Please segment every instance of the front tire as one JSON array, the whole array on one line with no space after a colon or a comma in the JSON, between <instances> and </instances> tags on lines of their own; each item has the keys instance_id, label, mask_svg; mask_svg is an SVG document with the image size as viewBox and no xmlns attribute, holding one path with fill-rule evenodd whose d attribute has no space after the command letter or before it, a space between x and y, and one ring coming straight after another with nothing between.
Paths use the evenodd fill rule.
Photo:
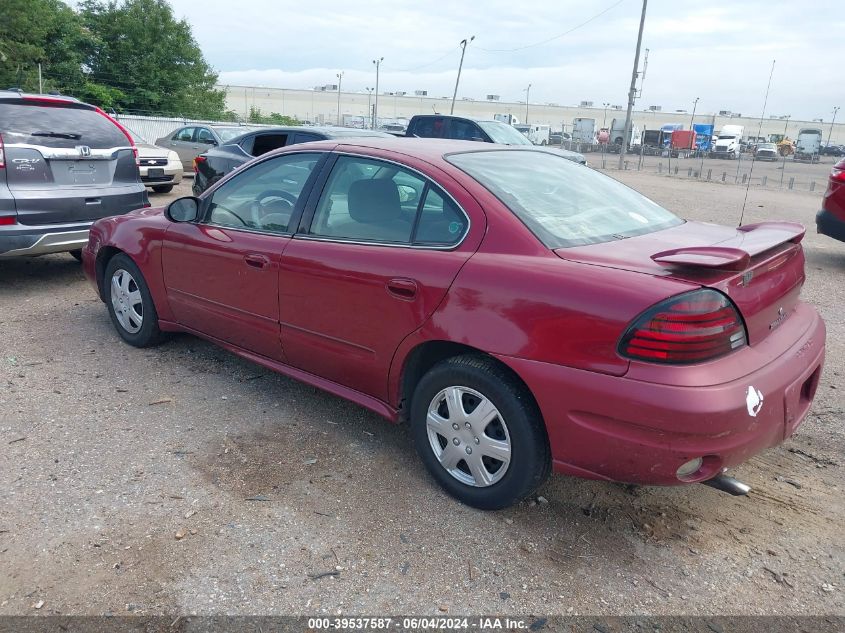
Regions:
<instances>
[{"instance_id":1,"label":"front tire","mask_svg":"<svg viewBox=\"0 0 845 633\"><path fill-rule=\"evenodd\" d=\"M131 258L120 252L110 259L105 269L104 280L106 302L112 322L121 338L131 345L142 348L157 344L161 337L156 310L147 284L140 270Z\"/></svg>"},{"instance_id":2,"label":"front tire","mask_svg":"<svg viewBox=\"0 0 845 633\"><path fill-rule=\"evenodd\" d=\"M536 490L547 478L551 469L551 459L547 436L540 412L527 389L504 369L489 358L471 355L452 358L435 365L419 382L414 392L411 408L412 435L417 451L431 474L446 491L461 502L480 509L493 510L508 507Z\"/></svg>"}]
</instances>

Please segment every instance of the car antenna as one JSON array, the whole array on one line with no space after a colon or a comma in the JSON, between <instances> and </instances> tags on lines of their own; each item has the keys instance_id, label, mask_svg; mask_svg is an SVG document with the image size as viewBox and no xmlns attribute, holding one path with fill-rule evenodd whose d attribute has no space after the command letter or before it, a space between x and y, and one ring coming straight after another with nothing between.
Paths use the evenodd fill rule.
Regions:
<instances>
[{"instance_id":1,"label":"car antenna","mask_svg":"<svg viewBox=\"0 0 845 633\"><path fill-rule=\"evenodd\" d=\"M770 75L768 82L766 91L758 129L758 133L756 137L758 144L761 133L763 121L765 114L772 79L776 60L773 60ZM756 160L756 150L752 155L752 161L747 182L745 195L738 226L742 226L744 215L751 183L751 177L753 173L754 164Z\"/></svg>"}]
</instances>

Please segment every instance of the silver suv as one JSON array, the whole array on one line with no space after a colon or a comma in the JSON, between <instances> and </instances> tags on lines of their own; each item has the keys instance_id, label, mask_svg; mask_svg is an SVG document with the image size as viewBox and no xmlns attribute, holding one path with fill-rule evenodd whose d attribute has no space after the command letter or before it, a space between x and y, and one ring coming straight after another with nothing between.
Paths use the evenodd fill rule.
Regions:
<instances>
[{"instance_id":1,"label":"silver suv","mask_svg":"<svg viewBox=\"0 0 845 633\"><path fill-rule=\"evenodd\" d=\"M0 91L0 257L29 256L70 251L75 257L87 241L90 225L99 218L121 214L149 205L144 185L140 181L136 149L130 136L102 110L69 97L34 95L11 91Z\"/></svg>"}]
</instances>

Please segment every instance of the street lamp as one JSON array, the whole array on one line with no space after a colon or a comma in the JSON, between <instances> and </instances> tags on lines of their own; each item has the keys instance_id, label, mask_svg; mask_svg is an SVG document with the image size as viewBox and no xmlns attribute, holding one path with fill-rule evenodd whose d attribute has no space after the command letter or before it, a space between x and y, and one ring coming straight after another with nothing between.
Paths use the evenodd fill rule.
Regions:
<instances>
[{"instance_id":1,"label":"street lamp","mask_svg":"<svg viewBox=\"0 0 845 633\"><path fill-rule=\"evenodd\" d=\"M450 115L454 113L454 107L463 63L466 47L469 42L473 41L475 36L474 35L469 38L469 40L463 39L460 43L462 50L456 81L455 87L451 104Z\"/></svg>"},{"instance_id":2,"label":"street lamp","mask_svg":"<svg viewBox=\"0 0 845 633\"><path fill-rule=\"evenodd\" d=\"M341 124L341 84L344 73L342 70L340 73L336 74L338 80L337 97L337 125L340 126Z\"/></svg>"},{"instance_id":3,"label":"street lamp","mask_svg":"<svg viewBox=\"0 0 845 633\"><path fill-rule=\"evenodd\" d=\"M368 98L367 117L371 119L370 129L373 129L372 120L372 116L371 101L372 95L374 88L370 87L366 87L365 89L368 93Z\"/></svg>"},{"instance_id":4,"label":"street lamp","mask_svg":"<svg viewBox=\"0 0 845 633\"><path fill-rule=\"evenodd\" d=\"M696 97L694 101L693 109L690 124L690 130L694 131L694 119L697 106L697 102L698 103L700 98Z\"/></svg>"},{"instance_id":5,"label":"street lamp","mask_svg":"<svg viewBox=\"0 0 845 633\"><path fill-rule=\"evenodd\" d=\"M528 124L529 112L529 103L530 89L532 85L533 84L529 84L525 90L526 94L526 109L525 124Z\"/></svg>"},{"instance_id":6,"label":"street lamp","mask_svg":"<svg viewBox=\"0 0 845 633\"><path fill-rule=\"evenodd\" d=\"M603 102L604 112L604 116L603 121L602 128L606 128L606 120L607 110L611 103L607 102Z\"/></svg>"},{"instance_id":7,"label":"street lamp","mask_svg":"<svg viewBox=\"0 0 845 633\"><path fill-rule=\"evenodd\" d=\"M376 66L376 71L375 99L373 113L373 120L372 129L375 129L378 123L378 113L379 79L379 72L380 64L385 58L381 57L378 59L374 59L372 63Z\"/></svg>"},{"instance_id":8,"label":"street lamp","mask_svg":"<svg viewBox=\"0 0 845 633\"><path fill-rule=\"evenodd\" d=\"M831 139L833 126L835 121L835 119L839 109L839 106L835 106L833 110L833 114L830 126L828 138L827 142L826 147L829 147Z\"/></svg>"},{"instance_id":9,"label":"street lamp","mask_svg":"<svg viewBox=\"0 0 845 633\"><path fill-rule=\"evenodd\" d=\"M785 121L786 119L784 130L784 141L787 137L787 129L789 120L791 117L791 115L785 115Z\"/></svg>"}]
</instances>

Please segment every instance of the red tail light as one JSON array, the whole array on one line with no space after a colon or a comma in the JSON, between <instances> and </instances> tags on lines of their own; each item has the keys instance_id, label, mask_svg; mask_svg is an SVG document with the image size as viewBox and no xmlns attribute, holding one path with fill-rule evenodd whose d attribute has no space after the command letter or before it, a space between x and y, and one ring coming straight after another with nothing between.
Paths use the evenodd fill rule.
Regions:
<instances>
[{"instance_id":1,"label":"red tail light","mask_svg":"<svg viewBox=\"0 0 845 633\"><path fill-rule=\"evenodd\" d=\"M702 362L722 356L747 344L746 331L740 315L730 300L719 292L709 289L701 289L673 297L654 306L638 317L623 335L619 345L619 353L628 358L666 364L685 364Z\"/></svg>"},{"instance_id":2,"label":"red tail light","mask_svg":"<svg viewBox=\"0 0 845 633\"><path fill-rule=\"evenodd\" d=\"M840 182L845 182L845 165L841 165L839 162L831 171L830 176L830 180Z\"/></svg>"},{"instance_id":3,"label":"red tail light","mask_svg":"<svg viewBox=\"0 0 845 633\"><path fill-rule=\"evenodd\" d=\"M2 134L0 134L0 168L5 168L5 153L4 144L2 136Z\"/></svg>"},{"instance_id":4,"label":"red tail light","mask_svg":"<svg viewBox=\"0 0 845 633\"><path fill-rule=\"evenodd\" d=\"M0 226L8 226L13 225L17 223L16 216L0 216Z\"/></svg>"},{"instance_id":5,"label":"red tail light","mask_svg":"<svg viewBox=\"0 0 845 633\"><path fill-rule=\"evenodd\" d=\"M208 159L204 156L201 155L194 158L193 163L194 172L199 174L199 164L204 162Z\"/></svg>"}]
</instances>

